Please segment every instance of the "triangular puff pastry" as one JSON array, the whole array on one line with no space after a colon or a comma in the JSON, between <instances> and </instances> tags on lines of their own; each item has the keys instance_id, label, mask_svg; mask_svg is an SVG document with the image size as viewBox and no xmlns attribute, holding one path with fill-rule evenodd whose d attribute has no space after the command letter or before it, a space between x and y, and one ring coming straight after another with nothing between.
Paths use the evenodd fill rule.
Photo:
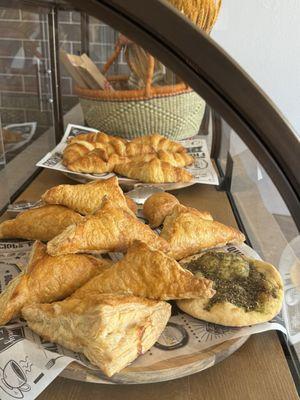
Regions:
<instances>
[{"instance_id":1,"label":"triangular puff pastry","mask_svg":"<svg viewBox=\"0 0 300 400\"><path fill-rule=\"evenodd\" d=\"M195 209L191 209L182 205L176 205L173 209L172 214L166 217L164 221L163 229L160 236L165 239L170 245L170 250L169 255L178 260L197 253L208 248L223 246L229 243L240 243L245 240L245 236L237 230L231 227L229 227L211 219L208 219Z\"/></svg>"},{"instance_id":2,"label":"triangular puff pastry","mask_svg":"<svg viewBox=\"0 0 300 400\"><path fill-rule=\"evenodd\" d=\"M128 251L124 258L112 266L109 270L104 272L99 278L96 277L83 286L73 294L74 297L83 298L89 293L93 292L100 293L107 293L128 294L158 300L185 299L204 297L209 299L215 293L212 289L212 282L206 279L195 277L191 272L184 269L173 259L163 253L152 248L145 243L137 241L128 249Z\"/></svg>"},{"instance_id":3,"label":"triangular puff pastry","mask_svg":"<svg viewBox=\"0 0 300 400\"><path fill-rule=\"evenodd\" d=\"M128 163L115 165L114 170L118 174L147 183L190 182L193 177L188 171L182 168L177 168L166 162L162 161L157 158L154 158L148 162L130 162Z\"/></svg>"},{"instance_id":4,"label":"triangular puff pastry","mask_svg":"<svg viewBox=\"0 0 300 400\"><path fill-rule=\"evenodd\" d=\"M154 345L165 328L171 313L171 305L165 302L158 302L130 296L100 295L96 296L88 296L84 299L69 298L61 302L49 304L35 304L24 307L21 314L27 321L30 328L45 339L59 344L74 351L83 353L92 363L100 368L107 376L111 376L121 370Z\"/></svg>"},{"instance_id":5,"label":"triangular puff pastry","mask_svg":"<svg viewBox=\"0 0 300 400\"><path fill-rule=\"evenodd\" d=\"M92 214L100 208L104 197L108 196L113 203L127 210L128 209L126 199L118 183L118 179L115 177L99 181L95 181L85 184L70 185L66 184L53 187L46 191L41 197L44 202L51 204L60 204L76 211L83 215Z\"/></svg>"},{"instance_id":6,"label":"triangular puff pastry","mask_svg":"<svg viewBox=\"0 0 300 400\"><path fill-rule=\"evenodd\" d=\"M116 251L125 252L130 245L137 239L144 240L155 248L168 251L168 244L155 233L146 225L133 216L131 211L126 211L115 205L108 199L104 200L102 208L94 215L85 217L83 221L78 224L71 225L63 232L48 243L47 248L48 253L52 255L95 251L99 253L104 253Z\"/></svg>"},{"instance_id":7,"label":"triangular puff pastry","mask_svg":"<svg viewBox=\"0 0 300 400\"><path fill-rule=\"evenodd\" d=\"M13 318L17 317L22 307L26 304L37 303L46 303L64 299L96 275L102 273L105 269L109 268L112 263L103 259L98 259L94 257L86 255L68 255L53 257L49 256L46 252L46 246L40 242L35 242L32 251L28 266L24 271L11 281L7 288L0 295L0 325L3 325Z\"/></svg>"},{"instance_id":8,"label":"triangular puff pastry","mask_svg":"<svg viewBox=\"0 0 300 400\"><path fill-rule=\"evenodd\" d=\"M0 224L0 238L19 238L31 240L37 240L46 241L50 240L61 233L66 228L70 225L81 221L83 218L79 213L60 205L47 205L21 212L15 219L5 221Z\"/></svg>"}]
</instances>

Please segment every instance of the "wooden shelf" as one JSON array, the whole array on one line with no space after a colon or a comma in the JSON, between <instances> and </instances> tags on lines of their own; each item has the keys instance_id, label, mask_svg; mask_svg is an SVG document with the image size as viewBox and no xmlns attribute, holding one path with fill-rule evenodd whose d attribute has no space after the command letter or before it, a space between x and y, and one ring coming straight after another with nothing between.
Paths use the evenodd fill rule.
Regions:
<instances>
[{"instance_id":1,"label":"wooden shelf","mask_svg":"<svg viewBox=\"0 0 300 400\"><path fill-rule=\"evenodd\" d=\"M102 385L73 381L59 377L54 380L37 399L43 400L75 400L79 399L116 400L154 399L169 400L215 400L219 399L226 400L269 400L298 399L296 388L276 332L267 332L262 334L254 335L236 352L228 358L213 367L191 376L177 380L155 384L126 386L114 385ZM190 187L173 192L183 204L211 211L216 220L236 227L235 219L225 192L218 191L212 186L196 184ZM75 183L63 175L54 171L43 170L18 199L37 200L44 191L50 187L58 184Z\"/></svg>"}]
</instances>

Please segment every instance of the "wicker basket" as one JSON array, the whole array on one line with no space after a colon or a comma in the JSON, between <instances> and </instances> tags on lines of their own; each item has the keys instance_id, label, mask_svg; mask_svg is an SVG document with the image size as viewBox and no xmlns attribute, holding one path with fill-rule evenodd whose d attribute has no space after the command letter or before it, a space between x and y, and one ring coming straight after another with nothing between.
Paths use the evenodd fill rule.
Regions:
<instances>
[{"instance_id":1,"label":"wicker basket","mask_svg":"<svg viewBox=\"0 0 300 400\"><path fill-rule=\"evenodd\" d=\"M196 135L199 131L205 108L205 101L185 84L181 83L170 86L152 86L152 79L154 71L154 58L149 55L149 66L145 88L141 90L90 90L77 87L76 92L79 97L86 123L90 126L110 134L121 136L129 139L157 132L167 137L178 140ZM121 47L116 46L116 50L105 66L103 71L105 74L120 52ZM128 76L115 76L108 79L113 83L118 80L119 84L128 80Z\"/></svg>"}]
</instances>

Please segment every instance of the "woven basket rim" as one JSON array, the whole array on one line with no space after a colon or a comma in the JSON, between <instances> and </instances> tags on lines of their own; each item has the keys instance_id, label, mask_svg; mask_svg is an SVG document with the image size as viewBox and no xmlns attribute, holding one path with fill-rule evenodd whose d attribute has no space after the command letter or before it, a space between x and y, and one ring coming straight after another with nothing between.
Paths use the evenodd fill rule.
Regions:
<instances>
[{"instance_id":1,"label":"woven basket rim","mask_svg":"<svg viewBox=\"0 0 300 400\"><path fill-rule=\"evenodd\" d=\"M75 86L75 93L80 97L88 99L97 100L148 100L152 98L158 97L171 96L179 94L192 92L192 89L184 83L179 83L172 85L151 87L151 94L147 96L144 89L134 90L121 90L109 91L94 89L88 89ZM121 80L125 80L126 76L113 76L109 77L109 80L114 81Z\"/></svg>"}]
</instances>

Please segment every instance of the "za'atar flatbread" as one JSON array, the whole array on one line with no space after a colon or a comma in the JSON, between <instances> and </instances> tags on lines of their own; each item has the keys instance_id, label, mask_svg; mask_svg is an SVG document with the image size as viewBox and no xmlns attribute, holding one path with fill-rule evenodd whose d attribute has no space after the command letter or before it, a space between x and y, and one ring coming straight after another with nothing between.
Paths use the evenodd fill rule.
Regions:
<instances>
[{"instance_id":1,"label":"za'atar flatbread","mask_svg":"<svg viewBox=\"0 0 300 400\"><path fill-rule=\"evenodd\" d=\"M176 302L180 309L196 318L221 325L241 327L260 323L268 321L278 314L281 308L283 299L283 284L280 274L274 266L263 261L249 258L231 253L216 251L208 251L208 252L195 255L182 260L180 264L192 272L197 276L205 277L213 281L213 287L217 293L210 299L202 299L182 300Z\"/></svg>"}]
</instances>

